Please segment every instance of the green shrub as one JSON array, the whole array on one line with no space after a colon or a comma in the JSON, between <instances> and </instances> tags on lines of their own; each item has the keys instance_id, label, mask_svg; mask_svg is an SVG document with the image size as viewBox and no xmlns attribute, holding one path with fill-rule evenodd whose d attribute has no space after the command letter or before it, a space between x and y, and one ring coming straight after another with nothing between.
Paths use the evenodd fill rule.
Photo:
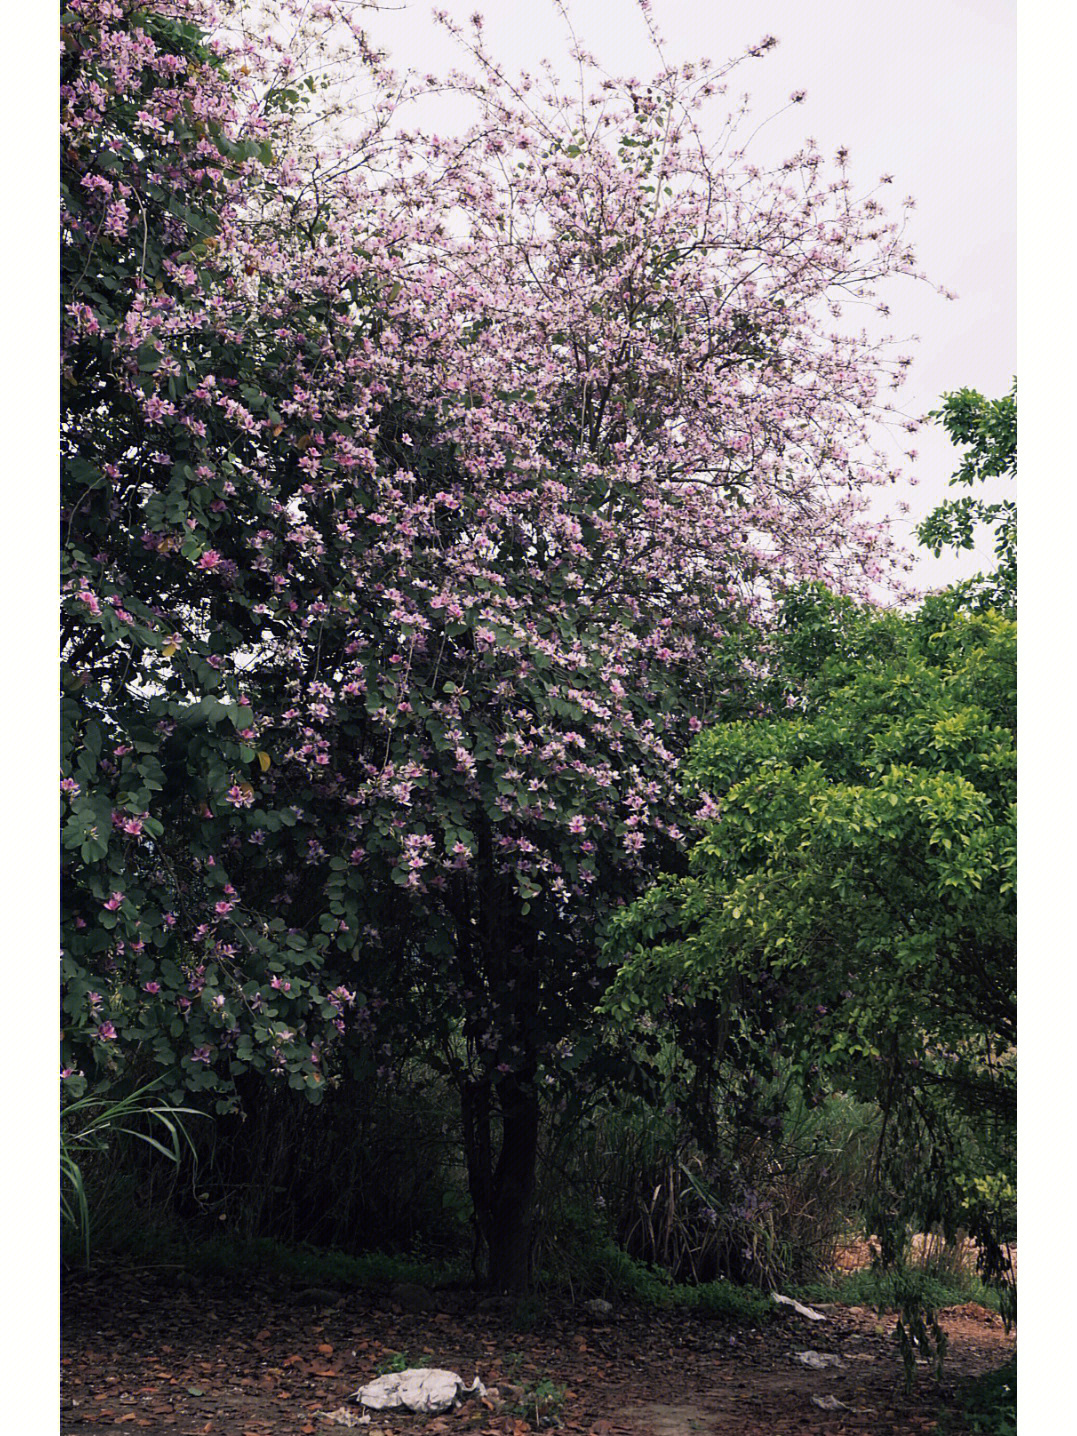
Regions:
<instances>
[{"instance_id":1,"label":"green shrub","mask_svg":"<svg viewBox=\"0 0 1077 1436\"><path fill-rule=\"evenodd\" d=\"M956 1436L957 1432L975 1433L975 1436L1017 1436L1017 1362L1015 1354L1003 1367L973 1380L960 1394L956 1407L942 1413L938 1427L939 1436Z\"/></svg>"}]
</instances>

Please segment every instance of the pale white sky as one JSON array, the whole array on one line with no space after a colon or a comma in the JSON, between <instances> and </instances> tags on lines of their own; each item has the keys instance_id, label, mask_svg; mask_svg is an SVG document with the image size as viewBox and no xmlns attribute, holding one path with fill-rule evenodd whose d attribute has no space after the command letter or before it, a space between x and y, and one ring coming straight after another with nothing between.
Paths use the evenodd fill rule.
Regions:
<instances>
[{"instance_id":1,"label":"pale white sky","mask_svg":"<svg viewBox=\"0 0 1077 1436\"><path fill-rule=\"evenodd\" d=\"M898 348L916 358L898 402L909 415L923 415L949 390L969 386L995 398L1007 391L1016 368L1015 295L1016 239L1015 4L1008 0L828 0L653 0L653 14L671 64L706 57L721 63L771 32L781 43L764 58L745 62L731 78L729 99L748 89L759 121L783 109L792 90L806 89L807 101L772 120L751 144L761 162L783 158L811 134L827 155L847 145L853 181L870 190L883 172L894 175L889 208L898 210L905 194L917 199L909 230L925 273L959 297L950 303L927 286L901 279L888 287L889 319L878 319L879 331L921 340ZM488 49L512 73L547 56L567 83L574 79L567 29L551 0L440 0L440 7L463 25L477 8L484 16ZM610 73L646 78L660 66L635 0L568 0L575 35ZM386 7L364 17L372 39L389 50L394 69L441 72L453 65L466 67L466 58L432 20L430 0L386 0ZM913 438L900 432L885 444L895 464L910 445L920 452L914 465L903 465L919 484L885 492L886 502L911 504L904 533L942 497L958 457L943 432L932 425ZM947 582L990 562L989 545L980 557L921 559L915 578L923 586ZM449 130L469 114L459 102L447 99L437 122Z\"/></svg>"}]
</instances>

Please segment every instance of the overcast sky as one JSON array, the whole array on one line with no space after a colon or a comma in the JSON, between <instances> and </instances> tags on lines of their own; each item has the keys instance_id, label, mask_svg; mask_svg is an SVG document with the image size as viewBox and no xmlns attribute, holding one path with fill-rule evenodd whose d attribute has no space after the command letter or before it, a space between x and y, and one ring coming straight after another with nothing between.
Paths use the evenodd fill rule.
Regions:
<instances>
[{"instance_id":1,"label":"overcast sky","mask_svg":"<svg viewBox=\"0 0 1077 1436\"><path fill-rule=\"evenodd\" d=\"M777 117L753 140L751 153L761 161L783 158L812 135L826 156L847 145L853 182L870 189L884 172L894 175L892 211L908 193L917 200L909 231L926 274L959 296L951 303L926 286L902 279L889 286L887 332L921 341L901 348L916 358L898 402L911 415L924 415L944 392L968 385L996 398L1008 390L1016 365L1015 306L1015 4L1007 0L789 0L653 0L653 14L671 64L708 57L717 64L771 32L781 43L764 58L746 62L731 78L730 97L750 89L754 115L761 120L783 108L792 90L807 90L806 102ZM463 24L477 8L483 13L489 51L510 71L531 68L545 55L566 81L572 78L567 31L551 0L442 0L439 7ZM635 0L570 0L571 23L581 44L611 73L647 78L659 65ZM388 7L369 14L369 35L389 50L394 68L441 71L465 60L432 19L429 0L384 0ZM956 451L934 425L912 439L902 433L887 442L895 462L910 444L919 450L915 464L903 464L919 483L885 497L911 505L903 532L938 502L956 465ZM921 559L916 580L927 587L972 572L989 554L980 559ZM446 109L445 129L468 113Z\"/></svg>"}]
</instances>

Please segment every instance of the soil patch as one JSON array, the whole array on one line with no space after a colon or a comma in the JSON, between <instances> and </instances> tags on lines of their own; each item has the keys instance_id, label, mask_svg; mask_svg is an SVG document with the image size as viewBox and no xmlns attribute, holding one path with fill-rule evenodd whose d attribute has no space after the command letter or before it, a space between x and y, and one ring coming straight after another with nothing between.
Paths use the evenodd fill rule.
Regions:
<instances>
[{"instance_id":1,"label":"soil patch","mask_svg":"<svg viewBox=\"0 0 1077 1436\"><path fill-rule=\"evenodd\" d=\"M931 1430L959 1380L1001 1366L1014 1346L996 1315L971 1303L943 1314L951 1346L941 1383L922 1367L912 1393L907 1395L893 1341L894 1320L862 1308L815 1304L828 1318L824 1325L784 1312L759 1330L677 1313L618 1308L614 1320L596 1325L581 1306L550 1304L531 1330L522 1330L512 1307L479 1300L467 1293L434 1293L435 1311L407 1312L391 1297L289 1288L276 1281L240 1279L217 1283L170 1278L159 1270L78 1275L67 1280L63 1299L62 1436L104 1436L118 1428L180 1436L331 1436L345 1428L321 1414L349 1407L357 1387L394 1363L442 1366L510 1392L512 1408L492 1395L440 1418L378 1414L360 1431L396 1436L411 1432L443 1436L527 1436L555 1416L562 1430L584 1436L839 1436L904 1436ZM838 1356L841 1363L816 1370L797 1359L806 1348ZM528 1409L527 1392L544 1391L544 1410ZM842 1406L823 1411L811 1397L834 1397Z\"/></svg>"}]
</instances>

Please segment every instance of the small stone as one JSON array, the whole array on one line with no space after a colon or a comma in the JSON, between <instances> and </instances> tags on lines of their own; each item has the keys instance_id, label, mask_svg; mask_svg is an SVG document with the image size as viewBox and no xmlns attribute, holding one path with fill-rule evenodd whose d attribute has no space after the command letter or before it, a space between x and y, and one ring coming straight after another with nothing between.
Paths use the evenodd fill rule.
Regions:
<instances>
[{"instance_id":1,"label":"small stone","mask_svg":"<svg viewBox=\"0 0 1077 1436\"><path fill-rule=\"evenodd\" d=\"M401 1307L403 1311L410 1313L422 1313L436 1310L436 1301L430 1290L417 1283L395 1283L390 1290L390 1300Z\"/></svg>"},{"instance_id":2,"label":"small stone","mask_svg":"<svg viewBox=\"0 0 1077 1436\"><path fill-rule=\"evenodd\" d=\"M306 1306L336 1306L342 1303L343 1299L340 1293L326 1289L310 1287L300 1290L293 1295L292 1300L294 1304Z\"/></svg>"}]
</instances>

